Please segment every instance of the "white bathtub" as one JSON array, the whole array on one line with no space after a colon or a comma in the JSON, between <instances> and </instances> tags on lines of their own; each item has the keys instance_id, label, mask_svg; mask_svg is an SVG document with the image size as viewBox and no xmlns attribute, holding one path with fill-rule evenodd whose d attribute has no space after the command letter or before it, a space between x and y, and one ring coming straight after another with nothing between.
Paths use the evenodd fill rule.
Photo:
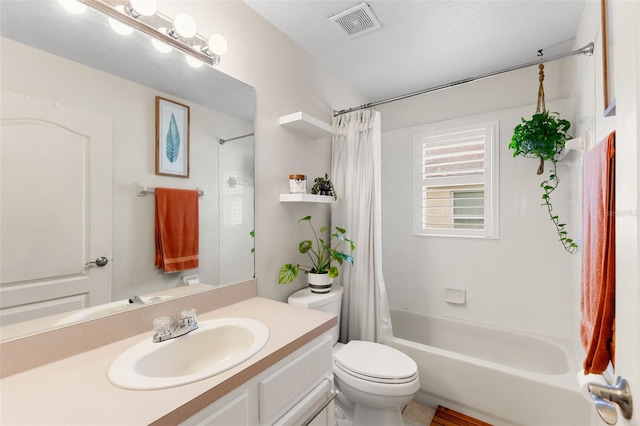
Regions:
<instances>
[{"instance_id":1,"label":"white bathtub","mask_svg":"<svg viewBox=\"0 0 640 426\"><path fill-rule=\"evenodd\" d=\"M391 313L395 347L415 360L418 365L421 388L415 400L433 408L440 405L460 411L496 425L538 425L542 426L569 425L582 426L589 425L592 418L592 408L579 391L576 376L579 366L569 341L445 318L425 315L409 311L392 309Z\"/></svg>"}]
</instances>

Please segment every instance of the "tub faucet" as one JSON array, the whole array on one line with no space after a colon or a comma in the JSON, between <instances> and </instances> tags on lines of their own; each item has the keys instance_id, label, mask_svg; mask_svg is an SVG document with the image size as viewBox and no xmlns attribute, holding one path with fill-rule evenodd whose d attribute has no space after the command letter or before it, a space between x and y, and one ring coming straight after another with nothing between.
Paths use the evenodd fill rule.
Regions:
<instances>
[{"instance_id":1,"label":"tub faucet","mask_svg":"<svg viewBox=\"0 0 640 426\"><path fill-rule=\"evenodd\" d=\"M136 295L133 296L129 298L129 303L133 304L137 304L144 305L145 303L141 298L140 296Z\"/></svg>"},{"instance_id":2,"label":"tub faucet","mask_svg":"<svg viewBox=\"0 0 640 426\"><path fill-rule=\"evenodd\" d=\"M198 328L198 325L196 321L196 311L194 308L182 311L180 318L176 317L162 317L156 318L153 322L155 334L152 338L153 342L160 342L182 336Z\"/></svg>"}]
</instances>

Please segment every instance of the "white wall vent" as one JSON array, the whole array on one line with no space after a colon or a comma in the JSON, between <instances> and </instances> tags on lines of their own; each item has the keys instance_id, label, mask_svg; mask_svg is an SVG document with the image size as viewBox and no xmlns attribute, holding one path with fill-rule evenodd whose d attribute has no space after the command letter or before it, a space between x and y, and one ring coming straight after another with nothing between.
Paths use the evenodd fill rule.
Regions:
<instances>
[{"instance_id":1,"label":"white wall vent","mask_svg":"<svg viewBox=\"0 0 640 426\"><path fill-rule=\"evenodd\" d=\"M364 2L349 9L332 16L329 19L334 22L351 38L359 36L375 30L381 28L381 25L367 4Z\"/></svg>"}]
</instances>

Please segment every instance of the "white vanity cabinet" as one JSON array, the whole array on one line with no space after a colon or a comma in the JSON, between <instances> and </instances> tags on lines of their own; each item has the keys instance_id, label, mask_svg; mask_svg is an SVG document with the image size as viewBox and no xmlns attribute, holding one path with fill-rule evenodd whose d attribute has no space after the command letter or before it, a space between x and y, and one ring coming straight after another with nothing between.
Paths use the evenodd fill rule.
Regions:
<instances>
[{"instance_id":1,"label":"white vanity cabinet","mask_svg":"<svg viewBox=\"0 0 640 426\"><path fill-rule=\"evenodd\" d=\"M185 421L183 425L237 426L296 425L333 426L334 421L332 396L333 396L332 349L331 336L324 334L296 351L238 388Z\"/></svg>"}]
</instances>

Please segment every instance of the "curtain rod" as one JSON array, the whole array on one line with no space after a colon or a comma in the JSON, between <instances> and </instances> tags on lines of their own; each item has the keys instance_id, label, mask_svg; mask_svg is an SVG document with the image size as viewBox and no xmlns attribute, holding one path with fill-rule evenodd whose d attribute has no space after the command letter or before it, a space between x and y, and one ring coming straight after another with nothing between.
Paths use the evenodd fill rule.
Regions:
<instances>
[{"instance_id":1,"label":"curtain rod","mask_svg":"<svg viewBox=\"0 0 640 426\"><path fill-rule=\"evenodd\" d=\"M365 104L347 109L333 112L333 118L351 112L369 108L376 106L428 93L448 88L478 80L527 67L544 63L574 55L585 55L592 56L594 48L594 43L592 42L577 50L543 59L538 60L507 68L500 70L479 75L436 86L407 94L394 97L383 100Z\"/></svg>"},{"instance_id":2,"label":"curtain rod","mask_svg":"<svg viewBox=\"0 0 640 426\"><path fill-rule=\"evenodd\" d=\"M236 140L252 136L254 136L254 133L251 133L227 139L219 139L219 143L220 145L224 145L227 142Z\"/></svg>"}]
</instances>

